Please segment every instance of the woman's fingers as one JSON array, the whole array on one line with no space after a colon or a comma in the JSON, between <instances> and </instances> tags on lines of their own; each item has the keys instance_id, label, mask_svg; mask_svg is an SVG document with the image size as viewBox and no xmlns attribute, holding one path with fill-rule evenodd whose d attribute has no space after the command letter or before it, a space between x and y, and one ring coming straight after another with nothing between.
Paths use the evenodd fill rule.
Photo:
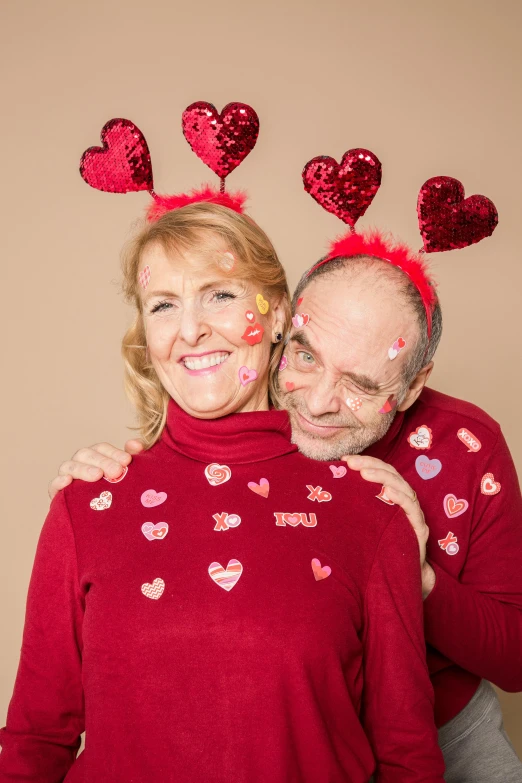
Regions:
<instances>
[{"instance_id":1,"label":"woman's fingers","mask_svg":"<svg viewBox=\"0 0 522 783\"><path fill-rule=\"evenodd\" d=\"M370 457L349 456L342 458L348 465L351 469L359 471L365 480L375 483L381 483L399 490L415 499L415 492L404 478L396 471L394 467L378 459Z\"/></svg>"},{"instance_id":2,"label":"woman's fingers","mask_svg":"<svg viewBox=\"0 0 522 783\"><path fill-rule=\"evenodd\" d=\"M48 493L51 500L54 498L57 493L73 481L72 476L68 475L62 475L56 477L49 483L48 488Z\"/></svg>"},{"instance_id":3,"label":"woman's fingers","mask_svg":"<svg viewBox=\"0 0 522 783\"><path fill-rule=\"evenodd\" d=\"M141 440L137 439L131 439L126 442L124 447L126 452L131 455L135 455L141 453L145 448L144 444Z\"/></svg>"}]
</instances>

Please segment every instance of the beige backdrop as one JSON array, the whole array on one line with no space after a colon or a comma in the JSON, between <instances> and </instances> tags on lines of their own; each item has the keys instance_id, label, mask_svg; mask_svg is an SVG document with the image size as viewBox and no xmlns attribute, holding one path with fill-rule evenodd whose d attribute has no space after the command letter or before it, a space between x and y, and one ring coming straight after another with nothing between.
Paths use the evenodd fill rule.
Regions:
<instances>
[{"instance_id":1,"label":"beige backdrop","mask_svg":"<svg viewBox=\"0 0 522 783\"><path fill-rule=\"evenodd\" d=\"M90 0L3 0L0 24L0 56L3 62L1 171L3 292L2 389L4 405L0 542L0 726L4 720L18 659L26 590L38 534L48 506L46 486L59 464L78 447L103 439L123 444L133 417L122 392L119 340L129 316L118 293L118 251L148 199L144 193L119 196L92 191L77 172L81 152L98 141L101 127L111 116L131 118L145 133L151 150L157 192L176 192L217 178L193 155L180 130L181 111L194 100L208 100L220 109L230 100L251 103L262 119L258 147L229 180L229 186L248 188L252 214L274 239L294 285L302 269L318 258L341 225L303 192L300 175L304 162L321 153L339 158L347 148L362 146L373 150L383 162L383 186L361 225L387 227L419 247L415 207L419 186L432 175L449 174L463 180L468 195L481 192L495 201L501 217L495 236L466 250L432 257L444 306L445 332L432 382L436 388L480 405L501 422L520 472L522 468L522 378L520 358L520 203L522 107L520 103L522 6L518 0L357 0L264 0L255 4L240 0ZM502 695L508 729L522 755L522 695Z\"/></svg>"}]
</instances>

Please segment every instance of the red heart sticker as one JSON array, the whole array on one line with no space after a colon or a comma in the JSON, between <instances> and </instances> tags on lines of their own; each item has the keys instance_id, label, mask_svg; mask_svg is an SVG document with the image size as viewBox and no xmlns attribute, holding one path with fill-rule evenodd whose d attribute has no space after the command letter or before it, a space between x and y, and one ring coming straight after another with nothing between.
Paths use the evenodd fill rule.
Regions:
<instances>
[{"instance_id":1,"label":"red heart sticker","mask_svg":"<svg viewBox=\"0 0 522 783\"><path fill-rule=\"evenodd\" d=\"M406 344L403 338L399 337L397 341L398 346L401 350L402 349L404 348Z\"/></svg>"},{"instance_id":2,"label":"red heart sticker","mask_svg":"<svg viewBox=\"0 0 522 783\"><path fill-rule=\"evenodd\" d=\"M318 156L305 165L302 176L305 189L325 210L334 214L346 223L353 226L358 219L364 214L377 192L381 183L381 164L377 157L366 149L358 148L346 151L339 165L333 158L326 156Z\"/></svg>"},{"instance_id":3,"label":"red heart sticker","mask_svg":"<svg viewBox=\"0 0 522 783\"><path fill-rule=\"evenodd\" d=\"M221 178L226 178L244 159L251 151L256 144L259 132L259 119L253 108L245 104L235 102L227 104L220 114L212 104L200 101L192 104L183 112L182 125L184 135L195 154Z\"/></svg>"},{"instance_id":4,"label":"red heart sticker","mask_svg":"<svg viewBox=\"0 0 522 783\"><path fill-rule=\"evenodd\" d=\"M152 169L149 150L144 136L135 124L125 119L111 119L103 128L100 135L103 147L89 147L83 154L80 163L80 173L84 180L92 187L102 191L117 193L125 193L153 189Z\"/></svg>"},{"instance_id":5,"label":"red heart sticker","mask_svg":"<svg viewBox=\"0 0 522 783\"><path fill-rule=\"evenodd\" d=\"M288 391L293 391L295 387L295 384L296 383L287 381L286 383L285 381L285 385Z\"/></svg>"},{"instance_id":6,"label":"red heart sticker","mask_svg":"<svg viewBox=\"0 0 522 783\"><path fill-rule=\"evenodd\" d=\"M429 179L422 187L419 193L417 209L420 229L426 253L437 252L466 247L491 235L498 224L498 213L492 201L481 195L474 195L464 199L464 187L460 181L445 175Z\"/></svg>"}]
</instances>

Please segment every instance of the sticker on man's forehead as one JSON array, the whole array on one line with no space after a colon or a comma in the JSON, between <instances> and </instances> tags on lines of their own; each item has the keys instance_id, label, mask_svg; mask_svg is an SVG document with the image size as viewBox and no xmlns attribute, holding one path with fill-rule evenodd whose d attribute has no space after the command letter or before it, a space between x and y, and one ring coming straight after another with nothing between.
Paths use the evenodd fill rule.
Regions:
<instances>
[{"instance_id":1,"label":"sticker on man's forehead","mask_svg":"<svg viewBox=\"0 0 522 783\"><path fill-rule=\"evenodd\" d=\"M140 284L145 291L150 281L151 273L150 266L146 265L143 270L139 271L138 278Z\"/></svg>"},{"instance_id":2,"label":"sticker on man's forehead","mask_svg":"<svg viewBox=\"0 0 522 783\"><path fill-rule=\"evenodd\" d=\"M292 322L295 328L300 328L308 324L310 320L310 315L302 313L300 314L295 314L292 318Z\"/></svg>"},{"instance_id":3,"label":"sticker on man's forehead","mask_svg":"<svg viewBox=\"0 0 522 783\"><path fill-rule=\"evenodd\" d=\"M388 350L388 355L390 360L394 360L403 348L404 348L406 344L405 340L401 337L399 337Z\"/></svg>"}]
</instances>

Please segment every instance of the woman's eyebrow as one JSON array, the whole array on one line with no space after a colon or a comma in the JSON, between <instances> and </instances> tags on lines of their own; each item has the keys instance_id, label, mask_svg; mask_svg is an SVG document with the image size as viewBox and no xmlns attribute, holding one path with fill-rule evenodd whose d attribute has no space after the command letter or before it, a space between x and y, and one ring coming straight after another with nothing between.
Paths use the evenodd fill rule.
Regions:
<instances>
[{"instance_id":1,"label":"woman's eyebrow","mask_svg":"<svg viewBox=\"0 0 522 783\"><path fill-rule=\"evenodd\" d=\"M143 300L145 304L151 299L155 297L170 298L177 298L179 295L170 290L164 289L166 290L158 290L147 292ZM230 280L220 279L203 284L198 290L200 292L204 292L214 287L222 287L230 285Z\"/></svg>"}]
</instances>

